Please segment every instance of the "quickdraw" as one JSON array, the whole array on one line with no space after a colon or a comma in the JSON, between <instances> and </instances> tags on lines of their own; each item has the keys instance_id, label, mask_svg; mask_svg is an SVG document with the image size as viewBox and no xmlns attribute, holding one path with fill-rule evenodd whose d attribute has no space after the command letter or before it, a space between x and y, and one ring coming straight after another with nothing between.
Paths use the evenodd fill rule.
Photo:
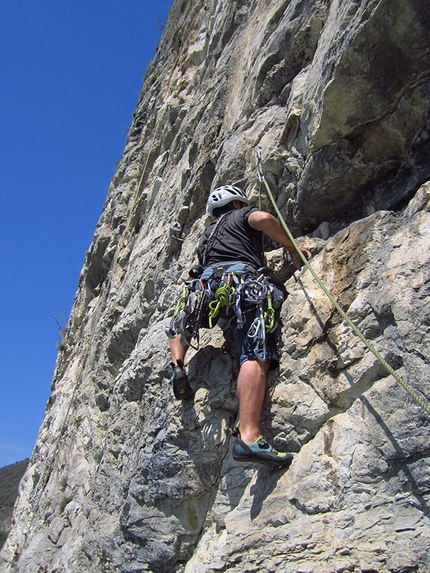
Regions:
<instances>
[{"instance_id":1,"label":"quickdraw","mask_svg":"<svg viewBox=\"0 0 430 573\"><path fill-rule=\"evenodd\" d=\"M211 294L210 290L206 288L202 281L193 281L190 285L186 285L178 296L178 300L169 327L164 330L168 338L174 338L179 335L181 336L181 343L185 346L192 346L192 338L196 339L197 343L196 347L198 350L199 342L199 330L204 319L205 309L208 305L211 298Z\"/></svg>"},{"instance_id":2,"label":"quickdraw","mask_svg":"<svg viewBox=\"0 0 430 573\"><path fill-rule=\"evenodd\" d=\"M270 333L274 331L276 327L275 315L275 311L272 305L271 294L271 290L269 287L267 294L267 308L264 314L265 328L268 333Z\"/></svg>"},{"instance_id":3,"label":"quickdraw","mask_svg":"<svg viewBox=\"0 0 430 573\"><path fill-rule=\"evenodd\" d=\"M188 285L184 287L178 298L179 299L176 306L173 316L173 320L177 317L179 313L185 305L187 301L189 293L189 289Z\"/></svg>"},{"instance_id":4,"label":"quickdraw","mask_svg":"<svg viewBox=\"0 0 430 573\"><path fill-rule=\"evenodd\" d=\"M257 358L263 361L267 360L266 333L265 321L264 314L263 305L259 302L257 310L257 315L248 331L248 337L254 340L254 353Z\"/></svg>"}]
</instances>

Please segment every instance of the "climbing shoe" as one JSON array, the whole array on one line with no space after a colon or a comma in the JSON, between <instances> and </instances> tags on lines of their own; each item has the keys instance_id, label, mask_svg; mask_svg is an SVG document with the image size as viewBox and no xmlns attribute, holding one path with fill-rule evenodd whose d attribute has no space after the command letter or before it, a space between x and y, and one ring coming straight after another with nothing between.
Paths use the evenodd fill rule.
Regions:
<instances>
[{"instance_id":1,"label":"climbing shoe","mask_svg":"<svg viewBox=\"0 0 430 573\"><path fill-rule=\"evenodd\" d=\"M192 396L194 392L189 383L188 378L186 374L183 369L181 364L172 365L173 369L171 380L175 397L179 400L184 400Z\"/></svg>"},{"instance_id":2,"label":"climbing shoe","mask_svg":"<svg viewBox=\"0 0 430 573\"><path fill-rule=\"evenodd\" d=\"M273 467L288 467L291 463L293 459L293 455L289 453L285 453L277 452L267 441L262 435L255 442L249 445L245 444L241 439L238 439L233 448L233 456L234 460L242 462L256 462Z\"/></svg>"}]
</instances>

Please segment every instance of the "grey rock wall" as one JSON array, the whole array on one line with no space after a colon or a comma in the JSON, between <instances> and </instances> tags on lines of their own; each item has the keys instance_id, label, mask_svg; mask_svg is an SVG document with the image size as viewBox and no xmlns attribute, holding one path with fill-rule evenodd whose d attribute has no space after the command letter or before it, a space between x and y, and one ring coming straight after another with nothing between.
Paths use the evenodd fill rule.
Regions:
<instances>
[{"instance_id":1,"label":"grey rock wall","mask_svg":"<svg viewBox=\"0 0 430 573\"><path fill-rule=\"evenodd\" d=\"M280 448L290 449L296 456L288 472L238 463L231 456L231 432L237 413L235 382L238 370L236 348L218 329L202 332L200 349L189 352L188 367L196 398L183 404L173 399L165 330L176 294L195 259L195 243L206 224L205 205L208 192L216 185L229 182L244 186L257 204L259 191L254 158L257 146L262 146L264 170L282 213L300 241L313 251L312 265L348 315L394 369L419 393L429 397L430 264L429 71L430 6L426 0L306 0L174 2L157 55L149 66L124 151L83 266L73 308L59 354L45 417L15 508L13 529L0 556L0 570L5 573L104 572L202 573L215 571L304 573L429 571L429 418L344 323L307 270L294 273L280 249L268 243L268 261L289 290L280 328L281 368L269 376L262 431Z\"/></svg>"}]
</instances>

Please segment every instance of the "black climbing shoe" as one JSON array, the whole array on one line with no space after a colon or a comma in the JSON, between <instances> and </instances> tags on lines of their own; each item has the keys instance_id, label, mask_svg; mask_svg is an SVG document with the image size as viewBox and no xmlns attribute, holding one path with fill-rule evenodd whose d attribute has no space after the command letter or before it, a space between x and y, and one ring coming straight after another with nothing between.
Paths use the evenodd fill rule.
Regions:
<instances>
[{"instance_id":1,"label":"black climbing shoe","mask_svg":"<svg viewBox=\"0 0 430 573\"><path fill-rule=\"evenodd\" d=\"M187 375L179 364L173 365L173 371L171 379L172 384L175 397L179 400L184 400L192 396L194 392L189 383Z\"/></svg>"},{"instance_id":2,"label":"black climbing shoe","mask_svg":"<svg viewBox=\"0 0 430 573\"><path fill-rule=\"evenodd\" d=\"M273 467L288 467L291 463L293 459L293 455L290 453L285 453L277 452L267 441L263 436L260 436L257 441L249 445L245 444L241 439L237 439L237 441L233 447L233 456L234 460L242 462L256 462Z\"/></svg>"}]
</instances>

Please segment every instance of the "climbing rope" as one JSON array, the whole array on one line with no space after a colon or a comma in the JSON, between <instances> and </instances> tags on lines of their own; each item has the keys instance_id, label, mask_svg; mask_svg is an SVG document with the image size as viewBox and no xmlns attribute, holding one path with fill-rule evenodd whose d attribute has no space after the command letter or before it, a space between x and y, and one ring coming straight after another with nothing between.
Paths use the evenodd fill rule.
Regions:
<instances>
[{"instance_id":1,"label":"climbing rope","mask_svg":"<svg viewBox=\"0 0 430 573\"><path fill-rule=\"evenodd\" d=\"M306 267L311 273L317 283L329 299L341 316L368 349L397 381L423 410L430 416L430 406L386 361L362 333L346 314L319 278L300 249L297 243L291 233L278 207L268 184L265 178L261 163L261 147L258 147L256 154L258 175L260 182L264 185L270 200L275 210L281 224Z\"/></svg>"}]
</instances>

